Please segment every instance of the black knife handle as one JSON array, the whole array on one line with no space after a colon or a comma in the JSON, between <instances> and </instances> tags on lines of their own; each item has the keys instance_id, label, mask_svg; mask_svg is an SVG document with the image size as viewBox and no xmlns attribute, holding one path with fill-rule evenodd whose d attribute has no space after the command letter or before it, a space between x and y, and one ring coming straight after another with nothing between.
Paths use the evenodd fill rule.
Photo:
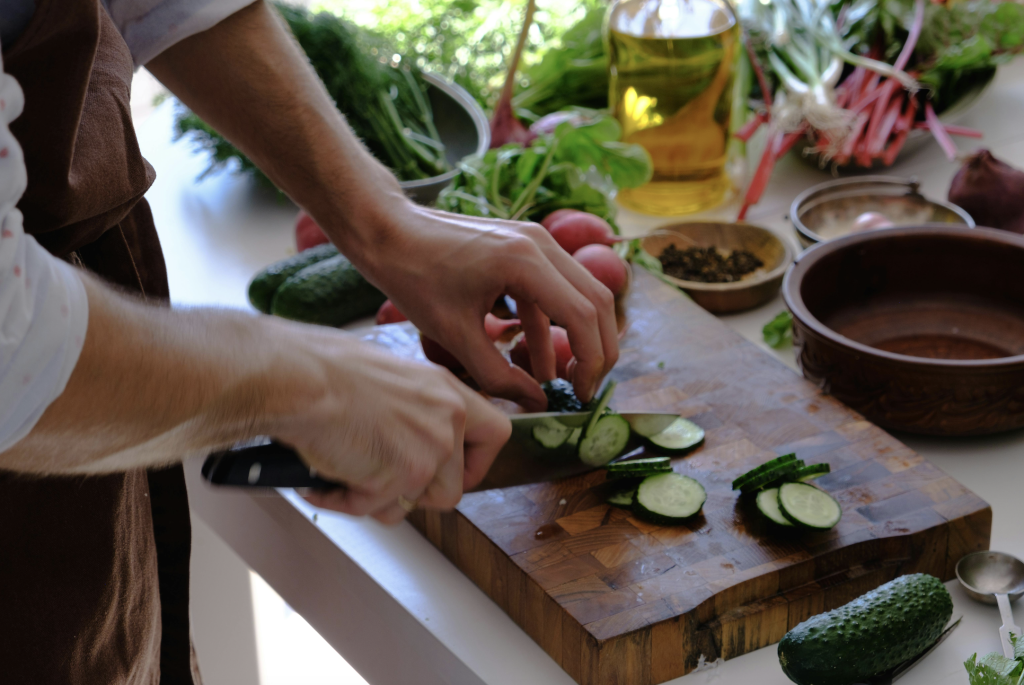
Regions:
<instances>
[{"instance_id":1,"label":"black knife handle","mask_svg":"<svg viewBox=\"0 0 1024 685\"><path fill-rule=\"evenodd\" d=\"M270 487L334 489L345 485L321 478L303 462L295 451L288 447L269 440L262 444L242 446L212 454L206 458L202 468L202 477L213 485L266 488Z\"/></svg>"}]
</instances>

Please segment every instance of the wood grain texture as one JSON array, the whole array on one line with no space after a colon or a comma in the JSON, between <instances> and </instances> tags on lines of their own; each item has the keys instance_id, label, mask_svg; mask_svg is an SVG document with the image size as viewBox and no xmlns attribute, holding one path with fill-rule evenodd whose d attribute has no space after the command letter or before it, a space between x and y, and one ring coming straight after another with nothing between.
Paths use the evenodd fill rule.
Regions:
<instances>
[{"instance_id":1,"label":"wood grain texture","mask_svg":"<svg viewBox=\"0 0 1024 685\"><path fill-rule=\"evenodd\" d=\"M621 411L674 410L706 429L706 443L693 454L672 460L674 469L703 483L709 496L701 514L681 527L659 527L635 519L629 512L604 504L607 488L603 470L556 482L469 493L453 513L418 512L409 519L581 685L645 685L663 682L694 670L700 659L732 658L778 641L789 629L810 616L835 607L903 573L925 572L948 580L960 555L988 547L992 512L986 503L902 444L756 348L678 292L639 272L626 302L630 324L613 377L620 382L613 405ZM732 479L770 457L794 451L807 462L829 462L834 472L816 481L843 505L843 519L831 532L772 531L750 503L730 489ZM397 324L369 335L403 354L415 354L415 336Z\"/></svg>"}]
</instances>

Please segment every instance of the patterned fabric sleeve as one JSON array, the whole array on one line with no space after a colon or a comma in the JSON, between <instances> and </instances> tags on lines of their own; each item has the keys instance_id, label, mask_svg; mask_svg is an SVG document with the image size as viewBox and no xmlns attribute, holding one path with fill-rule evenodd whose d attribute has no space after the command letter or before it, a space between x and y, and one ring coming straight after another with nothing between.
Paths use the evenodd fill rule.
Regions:
<instances>
[{"instance_id":1,"label":"patterned fabric sleeve","mask_svg":"<svg viewBox=\"0 0 1024 685\"><path fill-rule=\"evenodd\" d=\"M45 410L63 391L81 352L88 322L88 303L82 282L74 268L51 255L23 230L21 212L15 207L26 187L27 177L22 150L7 125L21 113L24 104L22 91L15 79L4 73L0 61L0 452L9 448L30 432Z\"/></svg>"},{"instance_id":2,"label":"patterned fabric sleeve","mask_svg":"<svg viewBox=\"0 0 1024 685\"><path fill-rule=\"evenodd\" d=\"M253 2L255 0L102 0L130 50L136 67L144 65L165 50L183 39L206 30Z\"/></svg>"}]
</instances>

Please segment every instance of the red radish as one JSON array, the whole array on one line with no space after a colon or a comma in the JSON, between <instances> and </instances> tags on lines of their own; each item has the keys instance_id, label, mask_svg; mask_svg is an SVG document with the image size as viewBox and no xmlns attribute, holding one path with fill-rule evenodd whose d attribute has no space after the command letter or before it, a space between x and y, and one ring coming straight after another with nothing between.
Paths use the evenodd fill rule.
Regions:
<instances>
[{"instance_id":1,"label":"red radish","mask_svg":"<svg viewBox=\"0 0 1024 685\"><path fill-rule=\"evenodd\" d=\"M562 218L579 214L585 214L587 213L580 210L568 208L562 208L564 209L559 209L549 214L540 222L542 226L550 231L554 224L561 220Z\"/></svg>"},{"instance_id":2,"label":"red radish","mask_svg":"<svg viewBox=\"0 0 1024 685\"><path fill-rule=\"evenodd\" d=\"M550 326L550 333L556 360L556 374L558 378L567 379L567 364L574 357L570 347L567 333L564 328L556 326ZM532 375L532 366L529 355L529 348L524 335L510 351L510 358L512 362Z\"/></svg>"},{"instance_id":3,"label":"red radish","mask_svg":"<svg viewBox=\"0 0 1024 685\"><path fill-rule=\"evenodd\" d=\"M548 230L557 243L569 254L574 254L584 246L595 244L607 245L614 244L617 240L609 224L603 219L595 215L587 213L580 213L564 216L554 222Z\"/></svg>"},{"instance_id":4,"label":"red radish","mask_svg":"<svg viewBox=\"0 0 1024 685\"><path fill-rule=\"evenodd\" d=\"M484 325L486 334L491 341L497 341L503 337L508 330L521 326L520 319L501 319L491 313L485 314Z\"/></svg>"},{"instance_id":5,"label":"red radish","mask_svg":"<svg viewBox=\"0 0 1024 685\"><path fill-rule=\"evenodd\" d=\"M514 52L511 59L503 88L490 123L491 135L490 149L498 148L508 143L519 143L526 145L538 136L523 125L514 115L511 103L513 87L515 83L515 76L533 19L536 6L535 0L528 0L523 26Z\"/></svg>"},{"instance_id":6,"label":"red radish","mask_svg":"<svg viewBox=\"0 0 1024 685\"><path fill-rule=\"evenodd\" d=\"M605 245L593 244L581 248L573 254L573 258L583 266L615 295L621 294L625 289L627 282L627 266L621 257L611 248Z\"/></svg>"},{"instance_id":7,"label":"red radish","mask_svg":"<svg viewBox=\"0 0 1024 685\"><path fill-rule=\"evenodd\" d=\"M300 252L315 246L329 242L328 238L308 213L301 209L295 222L295 230L296 248Z\"/></svg>"},{"instance_id":8,"label":"red radish","mask_svg":"<svg viewBox=\"0 0 1024 685\"><path fill-rule=\"evenodd\" d=\"M409 319L401 312L397 308L390 300L386 300L381 306L377 312L375 321L377 325L403 322Z\"/></svg>"},{"instance_id":9,"label":"red radish","mask_svg":"<svg viewBox=\"0 0 1024 685\"><path fill-rule=\"evenodd\" d=\"M465 369L455 356L437 342L421 334L420 336L421 344L425 357L430 361L446 368L457 374Z\"/></svg>"}]
</instances>

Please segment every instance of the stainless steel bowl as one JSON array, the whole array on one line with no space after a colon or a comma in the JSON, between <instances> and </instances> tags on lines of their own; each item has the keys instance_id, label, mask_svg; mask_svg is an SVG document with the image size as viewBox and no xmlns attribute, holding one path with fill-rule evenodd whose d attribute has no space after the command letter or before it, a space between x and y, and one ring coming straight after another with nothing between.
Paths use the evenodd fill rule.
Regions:
<instances>
[{"instance_id":1,"label":"stainless steel bowl","mask_svg":"<svg viewBox=\"0 0 1024 685\"><path fill-rule=\"evenodd\" d=\"M486 153L490 145L490 128L486 115L474 98L460 86L433 74L423 73L424 80L429 84L427 93L433 113L434 122L442 142L445 146L445 157L453 169L439 176L412 181L401 181L400 185L407 196L419 204L427 205L432 203L443 189L451 183L457 173L455 166L458 162L469 155Z\"/></svg>"},{"instance_id":2,"label":"stainless steel bowl","mask_svg":"<svg viewBox=\"0 0 1024 685\"><path fill-rule=\"evenodd\" d=\"M951 203L929 199L920 194L918 181L913 178L902 178L886 176L861 176L830 181L814 186L796 197L791 205L790 217L803 247L851 234L856 218L866 212L876 212L885 216L896 227L913 225L936 224L965 225L973 229L976 223L965 210Z\"/></svg>"}]
</instances>

